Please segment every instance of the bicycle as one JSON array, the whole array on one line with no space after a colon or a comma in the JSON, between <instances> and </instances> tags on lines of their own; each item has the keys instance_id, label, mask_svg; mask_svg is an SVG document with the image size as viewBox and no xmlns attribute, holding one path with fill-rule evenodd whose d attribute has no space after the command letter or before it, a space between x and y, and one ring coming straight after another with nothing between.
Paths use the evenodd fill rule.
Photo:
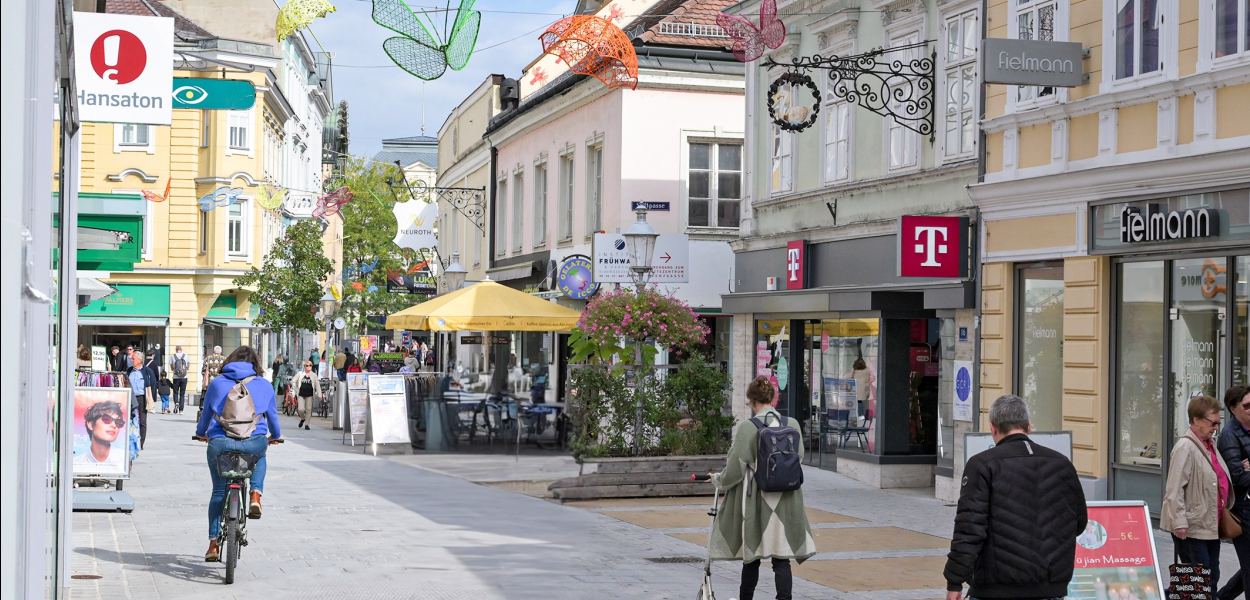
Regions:
<instances>
[{"instance_id":1,"label":"bicycle","mask_svg":"<svg viewBox=\"0 0 1250 600\"><path fill-rule=\"evenodd\" d=\"M219 473L227 482L226 494L222 501L223 505L218 546L225 554L224 561L226 568L224 584L234 583L234 573L242 547L248 545L246 534L247 516L248 509L246 501L249 495L248 484L254 467L261 457L234 451L227 451L219 455L216 467ZM282 438L269 439L269 446L284 443ZM208 442L207 438L192 436L194 441Z\"/></svg>"}]
</instances>

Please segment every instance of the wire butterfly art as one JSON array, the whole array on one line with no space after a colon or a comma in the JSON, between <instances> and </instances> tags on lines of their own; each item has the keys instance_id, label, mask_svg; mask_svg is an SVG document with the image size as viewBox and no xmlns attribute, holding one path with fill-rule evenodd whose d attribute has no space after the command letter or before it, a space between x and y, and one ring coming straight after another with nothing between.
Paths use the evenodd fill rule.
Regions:
<instances>
[{"instance_id":1,"label":"wire butterfly art","mask_svg":"<svg viewBox=\"0 0 1250 600\"><path fill-rule=\"evenodd\" d=\"M734 41L731 51L740 62L751 62L763 56L766 48L777 49L784 43L786 35L786 25L778 18L776 0L762 0L760 8L759 26L745 17L723 13L717 15L716 22Z\"/></svg>"},{"instance_id":2,"label":"wire butterfly art","mask_svg":"<svg viewBox=\"0 0 1250 600\"><path fill-rule=\"evenodd\" d=\"M416 13L402 0L373 0L372 16L376 23L399 34L384 41L383 49L395 64L409 73L423 80L434 80L443 75L448 67L460 71L467 65L475 47L481 22L481 13L472 9L477 0L461 0L458 8L453 11L448 3L445 13L444 24L445 40L438 35L438 30L427 12ZM448 29L447 18L454 13L454 20Z\"/></svg>"}]
</instances>

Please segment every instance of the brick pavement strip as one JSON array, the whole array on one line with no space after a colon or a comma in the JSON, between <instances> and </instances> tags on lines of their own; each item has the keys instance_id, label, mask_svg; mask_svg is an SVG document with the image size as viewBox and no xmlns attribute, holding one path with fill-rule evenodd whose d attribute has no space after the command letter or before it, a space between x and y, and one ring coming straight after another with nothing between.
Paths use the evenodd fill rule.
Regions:
<instances>
[{"instance_id":1,"label":"brick pavement strip","mask_svg":"<svg viewBox=\"0 0 1250 600\"><path fill-rule=\"evenodd\" d=\"M126 484L137 505L133 514L74 513L72 574L101 576L94 580L74 580L71 595L74 600L244 598L496 599L691 598L698 586L703 546L602 514L589 505L562 505L461 478L487 482L554 478L576 474L576 464L562 456L489 456L462 454L371 457L342 444L323 419L314 419L312 431L299 431L284 417L289 443L271 448L264 518L249 524L250 545L244 549L233 586L222 586L223 566L201 561L207 538L206 506L210 490L203 444L190 441L193 425L190 415L152 415L147 448L135 465L134 479ZM929 496L874 490L833 473L810 469L804 489L809 506L865 521L819 527L892 527L949 539L954 510ZM940 597L935 589L843 592L796 579L795 598L901 600ZM854 552L841 547L816 559L883 559L906 556L941 556L940 549ZM719 598L736 597L739 564L718 562L714 571ZM763 573L758 598L772 596L771 577ZM1170 558L1170 544L1161 544L1160 555ZM637 508L621 502L616 508Z\"/></svg>"}]
</instances>

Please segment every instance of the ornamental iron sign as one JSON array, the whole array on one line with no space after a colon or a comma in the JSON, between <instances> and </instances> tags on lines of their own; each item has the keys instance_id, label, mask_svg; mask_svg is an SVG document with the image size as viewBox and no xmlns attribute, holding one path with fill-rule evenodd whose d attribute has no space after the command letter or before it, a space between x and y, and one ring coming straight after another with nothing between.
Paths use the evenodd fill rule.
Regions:
<instances>
[{"instance_id":1,"label":"ornamental iron sign","mask_svg":"<svg viewBox=\"0 0 1250 600\"><path fill-rule=\"evenodd\" d=\"M1084 51L1080 43L1049 41L988 38L982 40L981 56L984 83L1064 87L1075 87L1085 84L1083 65Z\"/></svg>"}]
</instances>

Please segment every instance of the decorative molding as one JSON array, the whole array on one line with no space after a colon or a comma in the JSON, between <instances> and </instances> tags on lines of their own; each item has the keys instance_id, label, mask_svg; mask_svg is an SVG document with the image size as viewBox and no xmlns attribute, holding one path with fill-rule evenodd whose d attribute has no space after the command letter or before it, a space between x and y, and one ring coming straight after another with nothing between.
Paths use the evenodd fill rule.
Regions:
<instances>
[{"instance_id":1,"label":"decorative molding","mask_svg":"<svg viewBox=\"0 0 1250 600\"><path fill-rule=\"evenodd\" d=\"M1098 156L1105 156L1116 154L1118 131L1118 109L1103 110L1099 113L1098 126Z\"/></svg>"},{"instance_id":2,"label":"decorative molding","mask_svg":"<svg viewBox=\"0 0 1250 600\"><path fill-rule=\"evenodd\" d=\"M114 182L121 182L127 177L133 175L139 177L145 183L154 183L158 180L158 176L153 175L149 175L141 169L137 168L127 168L118 173L106 175L106 180Z\"/></svg>"},{"instance_id":3,"label":"decorative molding","mask_svg":"<svg viewBox=\"0 0 1250 600\"><path fill-rule=\"evenodd\" d=\"M1018 130L1013 128L1003 132L1003 161L1002 165L1003 171L1015 171L1018 159Z\"/></svg>"},{"instance_id":4,"label":"decorative molding","mask_svg":"<svg viewBox=\"0 0 1250 600\"><path fill-rule=\"evenodd\" d=\"M1177 123L1176 105L1177 101L1173 98L1166 98L1158 101L1157 106L1157 145L1163 147L1168 146L1172 146L1175 142Z\"/></svg>"},{"instance_id":5,"label":"decorative molding","mask_svg":"<svg viewBox=\"0 0 1250 600\"><path fill-rule=\"evenodd\" d=\"M923 17L925 12L923 3L919 0L887 0L874 2L880 13L883 27L889 27L897 23L906 21L910 19Z\"/></svg>"},{"instance_id":6,"label":"decorative molding","mask_svg":"<svg viewBox=\"0 0 1250 600\"><path fill-rule=\"evenodd\" d=\"M1194 110L1193 141L1197 142L1210 140L1214 137L1215 131L1216 101L1214 89L1205 89L1194 92Z\"/></svg>"},{"instance_id":7,"label":"decorative molding","mask_svg":"<svg viewBox=\"0 0 1250 600\"><path fill-rule=\"evenodd\" d=\"M1068 156L1068 134L1069 122L1066 119L1053 122L1051 129L1051 163L1066 163Z\"/></svg>"}]
</instances>

